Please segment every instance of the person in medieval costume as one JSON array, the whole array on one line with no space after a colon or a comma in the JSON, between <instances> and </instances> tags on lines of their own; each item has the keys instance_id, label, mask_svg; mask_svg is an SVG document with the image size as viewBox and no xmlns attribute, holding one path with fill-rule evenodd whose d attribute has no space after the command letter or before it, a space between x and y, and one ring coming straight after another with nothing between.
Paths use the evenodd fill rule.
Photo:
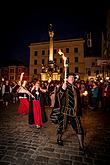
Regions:
<instances>
[{"instance_id":1,"label":"person in medieval costume","mask_svg":"<svg viewBox=\"0 0 110 165\"><path fill-rule=\"evenodd\" d=\"M2 90L3 101L4 103L6 109L7 107L10 102L12 89L8 80L6 80L4 85L3 83Z\"/></svg>"},{"instance_id":2,"label":"person in medieval costume","mask_svg":"<svg viewBox=\"0 0 110 165\"><path fill-rule=\"evenodd\" d=\"M29 116L28 117L29 125L34 125L38 128L42 127L44 124L45 123L47 122L47 116L45 110L44 98L43 91L40 87L40 83L38 79L33 87L32 86L31 92L34 97L36 98L32 99L34 98L31 98L30 101Z\"/></svg>"},{"instance_id":3,"label":"person in medieval costume","mask_svg":"<svg viewBox=\"0 0 110 165\"><path fill-rule=\"evenodd\" d=\"M28 114L29 112L29 95L27 89L25 88L27 81L23 81L23 84L19 86L19 88L17 90L19 101L18 110L18 114Z\"/></svg>"},{"instance_id":4,"label":"person in medieval costume","mask_svg":"<svg viewBox=\"0 0 110 165\"><path fill-rule=\"evenodd\" d=\"M63 147L63 142L62 137L64 132L67 128L68 124L71 124L72 127L75 131L77 135L79 143L79 149L83 151L84 149L84 131L81 123L81 119L80 118L82 114L81 101L79 89L77 87L74 82L74 75L73 73L69 73L67 77L67 81L65 84L64 82L61 88L60 87L59 96L60 99L59 104L60 110L60 114L58 118L57 138L57 141L58 145L62 145Z\"/></svg>"},{"instance_id":5,"label":"person in medieval costume","mask_svg":"<svg viewBox=\"0 0 110 165\"><path fill-rule=\"evenodd\" d=\"M50 105L51 103L50 107L53 108L55 103L55 98L56 88L56 84L53 82L52 81L49 85L48 90L51 102Z\"/></svg>"}]
</instances>

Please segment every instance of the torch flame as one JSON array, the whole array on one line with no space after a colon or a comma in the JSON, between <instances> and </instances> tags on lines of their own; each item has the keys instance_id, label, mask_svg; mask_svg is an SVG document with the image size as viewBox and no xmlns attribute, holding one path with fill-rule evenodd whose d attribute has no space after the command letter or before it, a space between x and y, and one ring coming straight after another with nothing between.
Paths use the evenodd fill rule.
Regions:
<instances>
[{"instance_id":1,"label":"torch flame","mask_svg":"<svg viewBox=\"0 0 110 165\"><path fill-rule=\"evenodd\" d=\"M23 71L20 76L20 82L22 82L23 77L24 73Z\"/></svg>"},{"instance_id":2,"label":"torch flame","mask_svg":"<svg viewBox=\"0 0 110 165\"><path fill-rule=\"evenodd\" d=\"M64 67L66 67L66 63L67 57L63 55L65 54L61 51L61 50L60 48L58 52L61 56L62 54L62 57L64 61Z\"/></svg>"},{"instance_id":3,"label":"torch flame","mask_svg":"<svg viewBox=\"0 0 110 165\"><path fill-rule=\"evenodd\" d=\"M64 53L60 50L62 49L59 49L58 54L63 55Z\"/></svg>"},{"instance_id":4,"label":"torch flame","mask_svg":"<svg viewBox=\"0 0 110 165\"><path fill-rule=\"evenodd\" d=\"M87 96L88 94L87 90L86 92L85 90L83 93L84 96Z\"/></svg>"}]
</instances>

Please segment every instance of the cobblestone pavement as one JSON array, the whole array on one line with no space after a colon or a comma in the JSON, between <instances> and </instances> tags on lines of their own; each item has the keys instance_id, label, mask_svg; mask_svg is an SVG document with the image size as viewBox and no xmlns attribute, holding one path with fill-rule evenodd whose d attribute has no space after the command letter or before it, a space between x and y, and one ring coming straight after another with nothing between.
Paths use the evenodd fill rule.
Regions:
<instances>
[{"instance_id":1,"label":"cobblestone pavement","mask_svg":"<svg viewBox=\"0 0 110 165\"><path fill-rule=\"evenodd\" d=\"M19 105L14 104L10 104L8 110L0 110L0 165L42 165L46 164L51 165L109 165L110 163L110 113L107 112L105 113L100 110L94 111L86 110L83 113L82 121L85 132L85 143L86 147L85 154L83 154L79 151L79 147L78 140L75 133L70 126L68 128L63 137L64 142L64 146L58 146L56 142L56 131L57 125L52 123L51 122L49 117L51 110L48 106L46 109L48 116L48 121L46 125L40 129L38 129L35 127L30 127L28 124L28 115L23 115L17 114L17 106Z\"/></svg>"}]
</instances>

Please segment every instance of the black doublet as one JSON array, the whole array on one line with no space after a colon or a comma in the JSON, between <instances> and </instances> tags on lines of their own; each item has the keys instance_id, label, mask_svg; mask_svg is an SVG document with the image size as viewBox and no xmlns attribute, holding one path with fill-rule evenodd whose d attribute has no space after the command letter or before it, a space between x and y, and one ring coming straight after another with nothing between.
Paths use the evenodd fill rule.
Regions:
<instances>
[{"instance_id":1,"label":"black doublet","mask_svg":"<svg viewBox=\"0 0 110 165\"><path fill-rule=\"evenodd\" d=\"M66 101L67 114L71 116L71 115L74 116L75 114L76 103L75 98L76 100L75 95L74 86L72 84L68 83L67 84L67 88Z\"/></svg>"},{"instance_id":2,"label":"black doublet","mask_svg":"<svg viewBox=\"0 0 110 165\"><path fill-rule=\"evenodd\" d=\"M67 87L65 91L61 91L65 93L64 94L62 97L61 103L62 107L63 108L61 108L63 113L68 115L71 116L76 116L76 112L77 104L76 105L77 100L76 89L73 88L76 88L73 84L67 83Z\"/></svg>"}]
</instances>

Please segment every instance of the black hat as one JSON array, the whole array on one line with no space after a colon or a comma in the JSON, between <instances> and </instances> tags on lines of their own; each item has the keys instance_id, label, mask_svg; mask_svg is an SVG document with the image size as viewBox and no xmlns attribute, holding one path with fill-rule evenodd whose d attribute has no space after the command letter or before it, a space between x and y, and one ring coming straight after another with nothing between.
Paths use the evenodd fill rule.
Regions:
<instances>
[{"instance_id":1,"label":"black hat","mask_svg":"<svg viewBox=\"0 0 110 165\"><path fill-rule=\"evenodd\" d=\"M72 72L67 74L67 78L70 76L75 76L73 77L77 76Z\"/></svg>"}]
</instances>

